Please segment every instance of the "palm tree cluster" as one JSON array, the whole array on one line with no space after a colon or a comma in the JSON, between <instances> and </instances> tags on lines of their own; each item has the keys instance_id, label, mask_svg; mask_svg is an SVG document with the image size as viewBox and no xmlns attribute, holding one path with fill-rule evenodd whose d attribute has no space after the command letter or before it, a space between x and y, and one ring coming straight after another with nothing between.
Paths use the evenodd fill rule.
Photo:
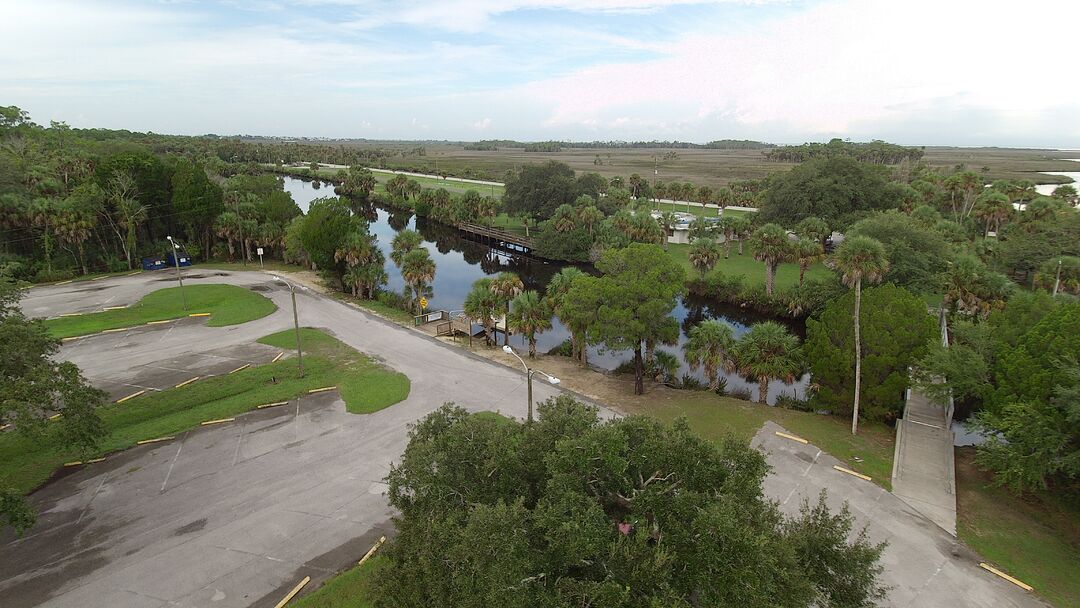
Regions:
<instances>
[{"instance_id":1,"label":"palm tree cluster","mask_svg":"<svg viewBox=\"0 0 1080 608\"><path fill-rule=\"evenodd\" d=\"M536 335L552 327L551 319L553 314L551 298L542 296L534 290L526 290L519 276L511 272L504 272L494 277L484 277L474 282L471 289L464 302L464 311L467 317L481 324L484 328L486 341L490 345L496 342L495 329L499 316L505 318L504 345L509 344L510 332L521 333L526 339L529 346L529 358L536 358Z\"/></svg>"},{"instance_id":2,"label":"palm tree cluster","mask_svg":"<svg viewBox=\"0 0 1080 608\"><path fill-rule=\"evenodd\" d=\"M703 369L710 391L719 388L719 371L736 372L753 379L759 383L758 401L766 404L768 397L768 382L773 379L780 379L788 383L793 382L803 368L798 338L777 322L757 323L739 339L735 339L731 326L721 321L706 320L691 328L683 347L684 356L691 370Z\"/></svg>"},{"instance_id":3,"label":"palm tree cluster","mask_svg":"<svg viewBox=\"0 0 1080 608\"><path fill-rule=\"evenodd\" d=\"M334 253L335 262L345 262L346 270L342 278L343 285L350 290L353 296L368 299L373 298L378 288L386 282L388 278L385 268L385 257L377 244L377 238L368 232L366 222L355 216L350 221L351 226L342 244Z\"/></svg>"},{"instance_id":4,"label":"palm tree cluster","mask_svg":"<svg viewBox=\"0 0 1080 608\"><path fill-rule=\"evenodd\" d=\"M404 281L411 291L416 313L420 315L423 311L420 305L420 299L428 294L436 272L436 266L427 249L422 247L423 237L414 230L403 230L395 235L391 245L391 259L399 268Z\"/></svg>"}]
</instances>

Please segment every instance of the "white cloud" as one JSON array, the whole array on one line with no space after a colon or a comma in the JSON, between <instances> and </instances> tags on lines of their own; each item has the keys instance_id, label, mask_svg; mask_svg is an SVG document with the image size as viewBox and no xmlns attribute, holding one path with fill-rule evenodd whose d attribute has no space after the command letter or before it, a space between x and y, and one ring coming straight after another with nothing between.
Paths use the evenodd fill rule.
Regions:
<instances>
[{"instance_id":1,"label":"white cloud","mask_svg":"<svg viewBox=\"0 0 1080 608\"><path fill-rule=\"evenodd\" d=\"M671 47L667 56L658 60L583 69L566 77L524 85L519 94L547 101L553 108L547 124L554 126L590 125L637 118L688 124L723 121L764 129L782 126L791 132L848 134L882 121L893 121L932 110L941 104L999 113L1003 121L1021 124L1035 120L1050 107L1072 107L1080 119L1080 90L1075 79L1063 76L1062 67L1074 53L1071 30L1080 18L1080 10L1075 3L1027 2L1021 11L1013 4L914 1L904 3L854 0L825 4L737 35L694 35ZM1080 137L1080 123L1059 126L1073 139Z\"/></svg>"},{"instance_id":2,"label":"white cloud","mask_svg":"<svg viewBox=\"0 0 1080 608\"><path fill-rule=\"evenodd\" d=\"M473 129L480 130L480 131L487 130L491 126L492 122L491 118L486 117L473 123L472 124Z\"/></svg>"}]
</instances>

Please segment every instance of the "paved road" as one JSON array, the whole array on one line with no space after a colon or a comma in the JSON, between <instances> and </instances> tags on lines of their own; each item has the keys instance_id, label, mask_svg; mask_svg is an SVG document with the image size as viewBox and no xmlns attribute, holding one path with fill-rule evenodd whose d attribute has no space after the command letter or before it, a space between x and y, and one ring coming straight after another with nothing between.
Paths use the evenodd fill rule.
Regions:
<instances>
[{"instance_id":1,"label":"paved road","mask_svg":"<svg viewBox=\"0 0 1080 608\"><path fill-rule=\"evenodd\" d=\"M382 321L328 298L302 292L298 297L303 325L324 327L355 348L380 357L412 378L412 391L407 401L369 416L349 415L333 394L302 398L285 406L249 414L228 425L196 429L172 442L139 447L61 478L32 496L42 515L40 524L24 540L0 535L0 597L5 607L273 606L286 589L307 574L317 583L356 559L390 524L381 480L406 445L406 425L449 399L476 410L498 409L512 416L525 415L523 375ZM883 558L884 582L893 587L886 605L899 607L1042 606L1035 598L979 569L972 554L937 526L881 488L830 468L836 461L812 446L793 443L772 434L780 428L770 423L754 438L775 470L765 482L765 492L791 514L802 499L827 487L831 506L847 500L860 523L869 525L871 538L891 543ZM288 292L271 284L267 275L255 272L189 273L191 282L226 282L261 289L282 308L264 319L229 328L208 328L193 320L68 342L60 354L78 363L97 382L111 382L118 392L135 386L164 387L181 375L245 360L261 361L273 352L251 344L256 338L291 326ZM163 285L160 275L143 275L31 290L23 304L28 312L45 316L128 303ZM536 385L539 400L556 393L551 385Z\"/></svg>"},{"instance_id":2,"label":"paved road","mask_svg":"<svg viewBox=\"0 0 1080 608\"><path fill-rule=\"evenodd\" d=\"M781 504L781 510L789 515L797 513L804 498L815 502L822 488L827 489L829 507L837 511L846 500L859 527L866 525L871 542L888 542L881 560L884 571L882 581L892 589L883 605L898 608L1014 608L1047 606L1038 598L980 568L975 554L951 535L893 494L872 483L836 470L833 466L843 464L812 445L798 443L774 434L784 429L768 421L754 438L752 445L766 452L773 470L764 484L765 493Z\"/></svg>"},{"instance_id":3,"label":"paved road","mask_svg":"<svg viewBox=\"0 0 1080 608\"><path fill-rule=\"evenodd\" d=\"M390 514L380 481L407 444L406 426L448 400L476 410L494 410L525 417L524 375L372 317L336 301L308 292L297 292L302 325L326 328L355 349L378 356L413 381L408 400L370 416L349 415L333 394L246 416L227 426L198 429L171 442L140 447L63 477L32 496L43 518L27 538L0 537L0 597L5 608L29 606L84 607L230 606L274 605L284 589L308 574L318 581L350 563L387 527ZM198 360L198 353L239 348L264 335L292 327L288 291L258 272L189 273L189 282L224 282L263 289L281 308L269 317L234 327L209 328L194 320L87 338L67 343L59 355L78 363L96 382L164 387L179 376L167 369L155 371L146 364ZM23 302L27 313L46 316L130 303L167 283L157 281L166 275L151 274L33 289ZM557 394L553 386L536 383L537 400ZM251 352L244 357L264 357L270 353Z\"/></svg>"}]
</instances>

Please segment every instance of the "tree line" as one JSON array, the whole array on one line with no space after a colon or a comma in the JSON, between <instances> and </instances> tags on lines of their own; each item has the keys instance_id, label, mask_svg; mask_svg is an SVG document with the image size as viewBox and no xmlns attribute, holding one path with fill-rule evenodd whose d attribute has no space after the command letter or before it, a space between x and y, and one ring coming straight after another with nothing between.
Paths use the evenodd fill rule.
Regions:
<instances>
[{"instance_id":1,"label":"tree line","mask_svg":"<svg viewBox=\"0 0 1080 608\"><path fill-rule=\"evenodd\" d=\"M887 165L897 164L903 161L917 162L923 157L925 150L921 147L907 147L878 140L863 143L846 141L835 138L826 143L806 143L799 145L778 146L762 153L768 160L799 163L809 160L821 158L849 157L864 162Z\"/></svg>"}]
</instances>

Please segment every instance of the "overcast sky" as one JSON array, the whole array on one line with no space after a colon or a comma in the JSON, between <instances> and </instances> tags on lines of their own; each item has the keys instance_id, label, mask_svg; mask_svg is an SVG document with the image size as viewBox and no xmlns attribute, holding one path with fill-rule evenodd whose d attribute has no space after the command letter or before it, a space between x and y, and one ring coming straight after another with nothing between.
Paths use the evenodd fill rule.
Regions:
<instances>
[{"instance_id":1,"label":"overcast sky","mask_svg":"<svg viewBox=\"0 0 1080 608\"><path fill-rule=\"evenodd\" d=\"M689 0L239 0L216 2L189 0L0 0L0 105L22 106L39 124L58 119L79 127L102 127L184 134L245 134L403 139L635 140L744 138L783 143L843 138L892 140L900 143L1080 148L1080 79L1077 68L1078 1L930 0L727 1Z\"/></svg>"}]
</instances>

